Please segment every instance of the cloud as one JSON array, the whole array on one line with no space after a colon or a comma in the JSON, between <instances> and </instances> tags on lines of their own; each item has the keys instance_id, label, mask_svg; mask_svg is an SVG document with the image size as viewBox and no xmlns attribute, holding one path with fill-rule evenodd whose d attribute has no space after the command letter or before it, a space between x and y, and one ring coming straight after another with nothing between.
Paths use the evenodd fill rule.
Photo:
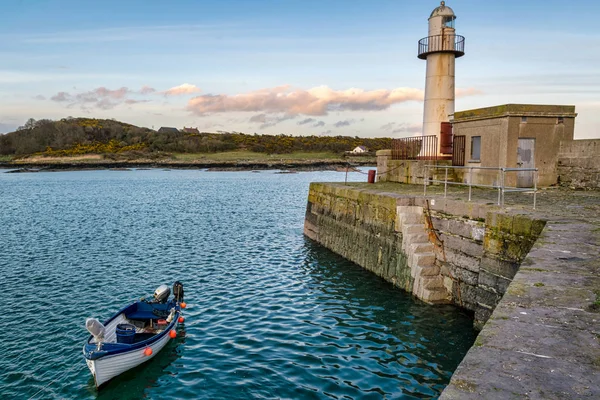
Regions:
<instances>
[{"instance_id":1,"label":"cloud","mask_svg":"<svg viewBox=\"0 0 600 400\"><path fill-rule=\"evenodd\" d=\"M251 117L249 121L252 122L266 123L266 114L259 114Z\"/></svg>"},{"instance_id":2,"label":"cloud","mask_svg":"<svg viewBox=\"0 0 600 400\"><path fill-rule=\"evenodd\" d=\"M312 126L314 127L320 127L325 126L325 122L323 121L319 121Z\"/></svg>"},{"instance_id":3,"label":"cloud","mask_svg":"<svg viewBox=\"0 0 600 400\"><path fill-rule=\"evenodd\" d=\"M272 88L263 89L247 93L232 95L214 95L208 94L195 97L189 100L187 108L190 112L200 116L212 113L239 111L273 113L283 113L294 115L300 114L313 116L326 115L331 111L362 110L384 110L395 104L410 101L423 101L423 90L411 88L399 88L391 90L382 89L369 91L355 88L340 91L336 91L326 86L321 86L306 90L300 89L292 89L288 84Z\"/></svg>"},{"instance_id":4,"label":"cloud","mask_svg":"<svg viewBox=\"0 0 600 400\"><path fill-rule=\"evenodd\" d=\"M153 88L149 86L145 85L140 89L139 93L142 94L150 94L156 92L156 89Z\"/></svg>"},{"instance_id":5,"label":"cloud","mask_svg":"<svg viewBox=\"0 0 600 400\"><path fill-rule=\"evenodd\" d=\"M297 117L294 115L289 115L289 114L273 116L269 116L266 114L263 113L252 116L249 120L249 122L257 123L261 123L260 128L262 129L273 126L279 123Z\"/></svg>"},{"instance_id":6,"label":"cloud","mask_svg":"<svg viewBox=\"0 0 600 400\"><path fill-rule=\"evenodd\" d=\"M392 133L401 133L405 134L408 133L413 134L422 132L422 126L419 124L414 124L400 123L402 124L398 124L398 128L393 130Z\"/></svg>"},{"instance_id":7,"label":"cloud","mask_svg":"<svg viewBox=\"0 0 600 400\"><path fill-rule=\"evenodd\" d=\"M126 104L134 104L150 102L150 100L139 100L131 99L127 99L123 102Z\"/></svg>"},{"instance_id":8,"label":"cloud","mask_svg":"<svg viewBox=\"0 0 600 400\"><path fill-rule=\"evenodd\" d=\"M282 116L271 117L267 118L265 122L264 123L260 125L260 129L262 129L273 126L287 120L293 119L297 116L293 115L286 114Z\"/></svg>"},{"instance_id":9,"label":"cloud","mask_svg":"<svg viewBox=\"0 0 600 400\"><path fill-rule=\"evenodd\" d=\"M380 127L380 129L384 130L388 130L392 129L396 122L392 122L385 124Z\"/></svg>"},{"instance_id":10,"label":"cloud","mask_svg":"<svg viewBox=\"0 0 600 400\"><path fill-rule=\"evenodd\" d=\"M307 118L301 121L297 122L297 125L303 125L317 121L313 118Z\"/></svg>"},{"instance_id":11,"label":"cloud","mask_svg":"<svg viewBox=\"0 0 600 400\"><path fill-rule=\"evenodd\" d=\"M50 98L53 101L59 102L63 102L70 101L70 97L69 93L65 92L60 92Z\"/></svg>"},{"instance_id":12,"label":"cloud","mask_svg":"<svg viewBox=\"0 0 600 400\"><path fill-rule=\"evenodd\" d=\"M457 88L455 91L455 97L462 97L478 95L484 94L484 92L480 90L472 88L467 88L461 89L463 88Z\"/></svg>"},{"instance_id":13,"label":"cloud","mask_svg":"<svg viewBox=\"0 0 600 400\"><path fill-rule=\"evenodd\" d=\"M89 111L89 107L93 107L104 110L111 109L121 104L126 104L131 105L151 101L149 100L144 100L127 98L130 94L138 94L126 87L122 87L117 89L109 89L105 87L99 87L91 90L73 94L62 91L51 97L50 100L63 103L69 103L67 107L79 106L82 110ZM150 93L148 90L153 88L143 87L139 93L145 92Z\"/></svg>"},{"instance_id":14,"label":"cloud","mask_svg":"<svg viewBox=\"0 0 600 400\"><path fill-rule=\"evenodd\" d=\"M42 95L38 95L34 97L34 99L39 100L46 100L46 97Z\"/></svg>"},{"instance_id":15,"label":"cloud","mask_svg":"<svg viewBox=\"0 0 600 400\"><path fill-rule=\"evenodd\" d=\"M345 120L343 121L339 121L334 124L335 127L338 128L351 125L353 122L354 124L354 120Z\"/></svg>"},{"instance_id":16,"label":"cloud","mask_svg":"<svg viewBox=\"0 0 600 400\"><path fill-rule=\"evenodd\" d=\"M201 89L191 84L185 83L178 86L176 86L162 92L160 92L166 96L173 96L189 94L197 93L201 91Z\"/></svg>"}]
</instances>

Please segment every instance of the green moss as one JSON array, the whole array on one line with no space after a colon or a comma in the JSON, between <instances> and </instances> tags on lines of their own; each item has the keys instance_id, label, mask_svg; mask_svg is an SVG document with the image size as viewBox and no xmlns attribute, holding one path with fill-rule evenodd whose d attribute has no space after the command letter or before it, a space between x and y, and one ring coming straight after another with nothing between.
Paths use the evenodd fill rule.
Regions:
<instances>
[{"instance_id":1,"label":"green moss","mask_svg":"<svg viewBox=\"0 0 600 400\"><path fill-rule=\"evenodd\" d=\"M475 392L477 385L471 382L465 380L459 379L455 379L453 380L452 380L451 384L454 384L458 389L469 392Z\"/></svg>"},{"instance_id":2,"label":"green moss","mask_svg":"<svg viewBox=\"0 0 600 400\"><path fill-rule=\"evenodd\" d=\"M513 281L509 286L507 290L507 294L519 296L526 294L526 286L523 284L516 282Z\"/></svg>"},{"instance_id":3,"label":"green moss","mask_svg":"<svg viewBox=\"0 0 600 400\"><path fill-rule=\"evenodd\" d=\"M545 284L540 282L538 282L533 285L536 287L541 287L545 286Z\"/></svg>"},{"instance_id":4,"label":"green moss","mask_svg":"<svg viewBox=\"0 0 600 400\"><path fill-rule=\"evenodd\" d=\"M544 269L538 268L526 268L522 267L518 270L520 271L524 271L539 272L549 272L549 271ZM531 265L533 263L527 259L524 261L528 261L530 263L527 265ZM524 265L525 265L525 263L521 264Z\"/></svg>"},{"instance_id":5,"label":"green moss","mask_svg":"<svg viewBox=\"0 0 600 400\"><path fill-rule=\"evenodd\" d=\"M600 290L595 290L594 293L596 297L595 301L589 306L589 310L595 312L600 312Z\"/></svg>"}]
</instances>

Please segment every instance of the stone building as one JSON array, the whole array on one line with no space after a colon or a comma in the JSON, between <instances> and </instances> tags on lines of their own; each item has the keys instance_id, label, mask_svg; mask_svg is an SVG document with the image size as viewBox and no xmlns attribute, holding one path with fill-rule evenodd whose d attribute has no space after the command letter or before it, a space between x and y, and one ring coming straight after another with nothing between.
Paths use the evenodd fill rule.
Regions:
<instances>
[{"instance_id":1,"label":"stone building","mask_svg":"<svg viewBox=\"0 0 600 400\"><path fill-rule=\"evenodd\" d=\"M454 165L478 167L532 168L538 168L538 186L545 186L557 184L557 164L561 141L572 141L574 137L575 106L556 105L506 104L497 106L456 112L452 119L454 139L453 144L455 155ZM506 174L506 182L507 186L528 187L533 186L534 172L517 172ZM473 176L473 183L492 183L482 169ZM460 151L464 151L464 158L460 157Z\"/></svg>"}]
</instances>

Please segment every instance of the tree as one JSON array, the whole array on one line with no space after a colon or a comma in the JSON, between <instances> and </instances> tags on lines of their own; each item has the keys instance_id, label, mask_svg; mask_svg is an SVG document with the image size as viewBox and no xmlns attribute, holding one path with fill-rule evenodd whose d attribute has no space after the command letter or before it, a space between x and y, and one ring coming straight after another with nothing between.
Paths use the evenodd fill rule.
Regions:
<instances>
[{"instance_id":1,"label":"tree","mask_svg":"<svg viewBox=\"0 0 600 400\"><path fill-rule=\"evenodd\" d=\"M24 128L30 130L34 128L35 128L36 124L36 120L32 118L28 119L24 126Z\"/></svg>"}]
</instances>

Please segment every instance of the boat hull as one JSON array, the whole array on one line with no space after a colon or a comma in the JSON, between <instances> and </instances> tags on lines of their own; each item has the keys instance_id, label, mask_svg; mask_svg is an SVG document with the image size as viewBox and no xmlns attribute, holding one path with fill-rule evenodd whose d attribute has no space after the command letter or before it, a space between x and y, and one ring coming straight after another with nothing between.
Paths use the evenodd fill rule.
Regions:
<instances>
[{"instance_id":1,"label":"boat hull","mask_svg":"<svg viewBox=\"0 0 600 400\"><path fill-rule=\"evenodd\" d=\"M96 387L98 387L115 377L145 362L150 360L160 352L171 339L167 331L162 337L152 343L147 345L142 348L138 348L112 355L110 354L94 360L86 358L86 362L95 380ZM145 352L147 348L152 348L152 354L147 356ZM173 328L178 327L176 322Z\"/></svg>"}]
</instances>

